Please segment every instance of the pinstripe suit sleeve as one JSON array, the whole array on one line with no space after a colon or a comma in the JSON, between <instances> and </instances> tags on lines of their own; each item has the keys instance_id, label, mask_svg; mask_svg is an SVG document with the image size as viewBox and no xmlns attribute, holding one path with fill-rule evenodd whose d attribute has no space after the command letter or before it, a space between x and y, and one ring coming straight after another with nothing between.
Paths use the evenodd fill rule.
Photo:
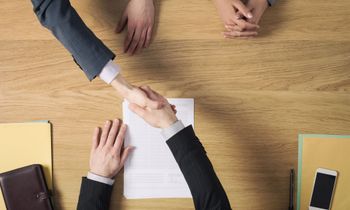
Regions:
<instances>
[{"instance_id":1,"label":"pinstripe suit sleeve","mask_svg":"<svg viewBox=\"0 0 350 210\"><path fill-rule=\"evenodd\" d=\"M204 148L195 134L192 126L188 126L180 131L169 139L167 143L182 172L192 194L195 207L196 210L231 210L231 207L225 191L218 178L211 163L206 154Z\"/></svg>"},{"instance_id":2,"label":"pinstripe suit sleeve","mask_svg":"<svg viewBox=\"0 0 350 210\"><path fill-rule=\"evenodd\" d=\"M80 192L78 204L77 206L77 210L108 210L109 208L110 202L113 186L95 181L88 179L85 177L83 177Z\"/></svg>"}]
</instances>

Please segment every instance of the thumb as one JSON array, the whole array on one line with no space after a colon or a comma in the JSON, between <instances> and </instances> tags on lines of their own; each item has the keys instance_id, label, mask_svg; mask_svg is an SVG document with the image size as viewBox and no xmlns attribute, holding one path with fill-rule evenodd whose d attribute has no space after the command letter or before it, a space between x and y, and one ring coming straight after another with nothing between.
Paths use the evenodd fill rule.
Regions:
<instances>
[{"instance_id":1,"label":"thumb","mask_svg":"<svg viewBox=\"0 0 350 210\"><path fill-rule=\"evenodd\" d=\"M152 100L148 98L147 100L146 98L146 106L151 109L161 109L163 107L163 103L160 101Z\"/></svg>"},{"instance_id":2,"label":"thumb","mask_svg":"<svg viewBox=\"0 0 350 210\"><path fill-rule=\"evenodd\" d=\"M116 29L116 32L119 33L123 30L127 22L127 18L128 20L127 16L126 11L122 16L120 20Z\"/></svg>"},{"instance_id":3,"label":"thumb","mask_svg":"<svg viewBox=\"0 0 350 210\"><path fill-rule=\"evenodd\" d=\"M120 164L122 168L124 166L125 162L127 159L130 153L134 148L135 147L129 146L127 147L126 147L122 153L121 162L121 164Z\"/></svg>"},{"instance_id":4,"label":"thumb","mask_svg":"<svg viewBox=\"0 0 350 210\"><path fill-rule=\"evenodd\" d=\"M158 99L162 98L158 96L160 95L158 94L148 86L141 86L140 89L144 91L148 97L150 99L154 101L159 101Z\"/></svg>"},{"instance_id":5,"label":"thumb","mask_svg":"<svg viewBox=\"0 0 350 210\"><path fill-rule=\"evenodd\" d=\"M164 103L163 96L159 95L159 93L158 93L153 90L148 86L141 86L140 89L144 91L147 94L148 98L146 102L146 106L147 106L152 109L158 109L162 108L165 104Z\"/></svg>"},{"instance_id":6,"label":"thumb","mask_svg":"<svg viewBox=\"0 0 350 210\"><path fill-rule=\"evenodd\" d=\"M139 88L144 92L145 92L148 98L152 100L156 100L155 94L154 93L150 88L149 86L140 86Z\"/></svg>"},{"instance_id":7,"label":"thumb","mask_svg":"<svg viewBox=\"0 0 350 210\"><path fill-rule=\"evenodd\" d=\"M145 116L146 112L146 110L136 104L132 103L130 103L128 107L129 107L130 110L142 118Z\"/></svg>"},{"instance_id":8,"label":"thumb","mask_svg":"<svg viewBox=\"0 0 350 210\"><path fill-rule=\"evenodd\" d=\"M253 17L252 13L250 11L246 5L245 5L239 0L238 0L234 2L233 5L235 8L247 18L249 19Z\"/></svg>"}]
</instances>

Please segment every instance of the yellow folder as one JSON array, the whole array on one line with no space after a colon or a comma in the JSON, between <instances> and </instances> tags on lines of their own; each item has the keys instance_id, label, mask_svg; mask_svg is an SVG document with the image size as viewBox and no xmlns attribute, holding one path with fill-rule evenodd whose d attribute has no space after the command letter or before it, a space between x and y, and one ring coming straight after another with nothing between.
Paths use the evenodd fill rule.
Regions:
<instances>
[{"instance_id":1,"label":"yellow folder","mask_svg":"<svg viewBox=\"0 0 350 210\"><path fill-rule=\"evenodd\" d=\"M0 173L4 172L28 165L37 163L43 165L46 180L49 188L52 190L52 163L51 140L51 124L47 121L42 122L16 123L0 124ZM1 193L0 198L0 209L6 209L3 198Z\"/></svg>"},{"instance_id":2,"label":"yellow folder","mask_svg":"<svg viewBox=\"0 0 350 210\"><path fill-rule=\"evenodd\" d=\"M299 135L299 149L298 184L298 191L297 202L298 210L307 210L309 206L310 202L314 179L317 168L323 168L338 171L338 174L331 210L349 210L350 208L350 136L324 135L312 135Z\"/></svg>"}]
</instances>

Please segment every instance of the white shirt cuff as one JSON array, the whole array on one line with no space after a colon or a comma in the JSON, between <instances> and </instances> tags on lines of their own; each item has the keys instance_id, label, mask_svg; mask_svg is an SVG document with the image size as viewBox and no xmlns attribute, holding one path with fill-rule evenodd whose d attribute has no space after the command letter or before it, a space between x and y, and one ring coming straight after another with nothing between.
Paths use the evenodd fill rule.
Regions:
<instances>
[{"instance_id":1,"label":"white shirt cuff","mask_svg":"<svg viewBox=\"0 0 350 210\"><path fill-rule=\"evenodd\" d=\"M99 75L100 79L101 79L107 83L108 84L110 84L116 77L120 71L120 66L116 64L111 60L104 66L104 67Z\"/></svg>"},{"instance_id":2,"label":"white shirt cuff","mask_svg":"<svg viewBox=\"0 0 350 210\"><path fill-rule=\"evenodd\" d=\"M115 180L105 177L94 174L95 173L88 172L87 179L88 179L98 182L103 183L109 185L113 185L115 181Z\"/></svg>"},{"instance_id":3,"label":"white shirt cuff","mask_svg":"<svg viewBox=\"0 0 350 210\"><path fill-rule=\"evenodd\" d=\"M182 121L179 120L177 121L169 127L167 128L165 128L161 130L161 134L164 140L168 140L169 139L176 134L185 128L184 123L183 125Z\"/></svg>"}]
</instances>

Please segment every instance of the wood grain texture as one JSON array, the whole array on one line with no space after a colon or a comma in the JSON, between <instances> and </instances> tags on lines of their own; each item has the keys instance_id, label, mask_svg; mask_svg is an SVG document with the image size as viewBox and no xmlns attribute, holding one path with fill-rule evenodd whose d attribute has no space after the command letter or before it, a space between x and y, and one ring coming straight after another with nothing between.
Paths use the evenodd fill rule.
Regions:
<instances>
[{"instance_id":1,"label":"wood grain texture","mask_svg":"<svg viewBox=\"0 0 350 210\"><path fill-rule=\"evenodd\" d=\"M220 33L223 28L212 2L195 0L186 1L164 0L157 3L157 12L155 37L151 46L140 55L129 57L121 53L125 33L116 36L114 29L126 1L73 0L72 3L91 29L118 55L117 60L129 81L138 85L149 84L167 97L195 97L195 130L201 139L224 186L234 209L254 210L267 209L276 210L285 209L288 204L289 169L297 166L297 134L303 133L350 134L350 28L343 24L350 22L350 2L345 0L333 1L300 0L286 1L281 0L275 7L268 10L263 20L260 37L249 40L224 40ZM30 2L20 0L6 1L2 0L0 26L0 122L19 122L43 119L49 119L53 124L53 142L55 202L58 209L75 209L80 186L80 178L87 173L93 127L103 124L104 120L122 116L121 100L113 89L97 79L90 84L66 51L47 30L41 27L33 14ZM112 199L112 210L128 209L139 210L181 210L194 209L191 199L171 199L127 200L122 197L122 175L118 175Z\"/></svg>"}]
</instances>

